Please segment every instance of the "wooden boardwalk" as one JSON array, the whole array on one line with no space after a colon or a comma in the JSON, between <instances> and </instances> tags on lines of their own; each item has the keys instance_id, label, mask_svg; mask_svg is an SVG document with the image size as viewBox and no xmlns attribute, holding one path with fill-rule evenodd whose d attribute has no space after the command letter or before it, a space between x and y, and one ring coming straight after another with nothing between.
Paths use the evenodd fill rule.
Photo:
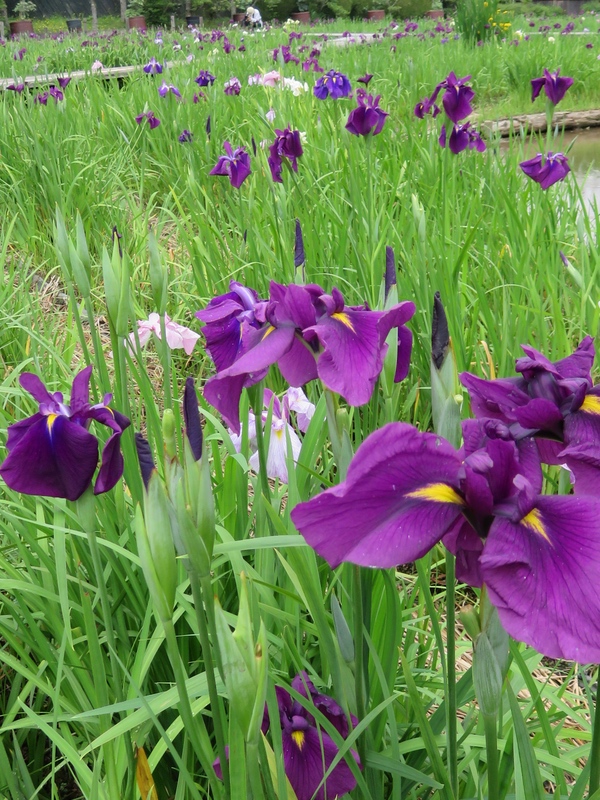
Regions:
<instances>
[{"instance_id":1,"label":"wooden boardwalk","mask_svg":"<svg viewBox=\"0 0 600 800\"><path fill-rule=\"evenodd\" d=\"M135 66L114 67L83 70L59 73L42 73L32 76L12 78L0 78L0 90L4 90L11 85L22 83L27 87L33 87L43 84L57 84L59 78L63 78L82 79L90 77L101 77L106 79L125 78L134 74L142 69L142 65L133 65ZM170 62L166 67L171 66Z\"/></svg>"}]
</instances>

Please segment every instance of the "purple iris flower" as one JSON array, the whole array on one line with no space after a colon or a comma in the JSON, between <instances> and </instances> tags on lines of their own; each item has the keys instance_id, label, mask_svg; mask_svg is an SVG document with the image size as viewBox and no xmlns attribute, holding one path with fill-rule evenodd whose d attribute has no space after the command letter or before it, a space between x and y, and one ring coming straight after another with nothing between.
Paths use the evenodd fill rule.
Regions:
<instances>
[{"instance_id":1,"label":"purple iris flower","mask_svg":"<svg viewBox=\"0 0 600 800\"><path fill-rule=\"evenodd\" d=\"M193 134L188 129L184 129L178 137L178 141L183 144L186 143L191 143L193 140Z\"/></svg>"},{"instance_id":2,"label":"purple iris flower","mask_svg":"<svg viewBox=\"0 0 600 800\"><path fill-rule=\"evenodd\" d=\"M47 105L49 94L46 90L46 92L40 93L35 97L34 102L39 104L46 105Z\"/></svg>"},{"instance_id":3,"label":"purple iris flower","mask_svg":"<svg viewBox=\"0 0 600 800\"><path fill-rule=\"evenodd\" d=\"M434 117L440 112L436 104L437 98L441 90L445 90L442 99L444 110L448 118L455 124L469 116L472 112L471 101L474 97L474 90L465 84L472 77L468 75L463 78L457 78L454 72L451 72L446 79L437 85L431 97L426 98L415 106L415 115L422 119L432 108Z\"/></svg>"},{"instance_id":4,"label":"purple iris flower","mask_svg":"<svg viewBox=\"0 0 600 800\"><path fill-rule=\"evenodd\" d=\"M242 352L242 333L247 334L249 328L259 329L265 320L264 313L266 302L260 300L256 292L233 280L230 283L230 291L211 300L206 308L197 312L195 316L205 323L203 331L209 353L219 372L231 366Z\"/></svg>"},{"instance_id":5,"label":"purple iris flower","mask_svg":"<svg viewBox=\"0 0 600 800\"><path fill-rule=\"evenodd\" d=\"M318 99L323 100L329 96L333 99L338 99L349 96L351 89L351 84L347 76L342 73L332 70L317 80L313 89L314 96Z\"/></svg>"},{"instance_id":6,"label":"purple iris flower","mask_svg":"<svg viewBox=\"0 0 600 800\"><path fill-rule=\"evenodd\" d=\"M19 83L15 85L14 83L6 87L8 91L9 90L14 91L20 94L24 91L25 87L25 83Z\"/></svg>"},{"instance_id":7,"label":"purple iris flower","mask_svg":"<svg viewBox=\"0 0 600 800\"><path fill-rule=\"evenodd\" d=\"M478 132L471 128L471 122L463 124L457 124L453 125L448 141L449 148L453 154L457 154L468 148L475 149L479 152L483 152L487 149L485 143ZM447 134L445 125L440 132L439 143L442 148L446 147Z\"/></svg>"},{"instance_id":8,"label":"purple iris flower","mask_svg":"<svg viewBox=\"0 0 600 800\"><path fill-rule=\"evenodd\" d=\"M283 58L284 64L290 63L299 64L301 60L296 56L292 54L288 46L283 45L281 49Z\"/></svg>"},{"instance_id":9,"label":"purple iris flower","mask_svg":"<svg viewBox=\"0 0 600 800\"><path fill-rule=\"evenodd\" d=\"M161 74L163 71L163 67L153 56L143 68L143 71L147 74Z\"/></svg>"},{"instance_id":10,"label":"purple iris flower","mask_svg":"<svg viewBox=\"0 0 600 800\"><path fill-rule=\"evenodd\" d=\"M458 79L453 71L451 72L445 81L440 84L440 88L446 88L442 100L443 106L446 114L451 121L456 124L467 117L472 113L471 101L474 97L474 90L465 84L472 77L469 75Z\"/></svg>"},{"instance_id":11,"label":"purple iris flower","mask_svg":"<svg viewBox=\"0 0 600 800\"><path fill-rule=\"evenodd\" d=\"M159 119L155 115L153 111L147 111L135 117L135 120L139 126L145 118L147 120L150 128L153 129L157 127L161 124Z\"/></svg>"},{"instance_id":12,"label":"purple iris flower","mask_svg":"<svg viewBox=\"0 0 600 800\"><path fill-rule=\"evenodd\" d=\"M373 75L368 73L365 73L365 75L357 79L357 82L363 84L367 87L369 83L373 77Z\"/></svg>"},{"instance_id":13,"label":"purple iris flower","mask_svg":"<svg viewBox=\"0 0 600 800\"><path fill-rule=\"evenodd\" d=\"M226 36L223 39L223 49L226 55L227 54L228 54L236 49L234 45L230 42Z\"/></svg>"},{"instance_id":14,"label":"purple iris flower","mask_svg":"<svg viewBox=\"0 0 600 800\"><path fill-rule=\"evenodd\" d=\"M228 176L231 184L234 188L239 188L251 172L250 161L250 157L244 148L238 148L233 152L230 142L225 141L224 146L227 155L220 157L215 167L210 171L210 175Z\"/></svg>"},{"instance_id":15,"label":"purple iris flower","mask_svg":"<svg viewBox=\"0 0 600 800\"><path fill-rule=\"evenodd\" d=\"M168 84L163 80L162 85L158 88L158 92L161 97L166 97L170 92L176 97L180 99L182 98L180 91L173 85Z\"/></svg>"},{"instance_id":16,"label":"purple iris flower","mask_svg":"<svg viewBox=\"0 0 600 800\"><path fill-rule=\"evenodd\" d=\"M62 91L58 88L53 85L49 86L49 96L52 96L56 102L62 101L64 99L64 95Z\"/></svg>"},{"instance_id":17,"label":"purple iris flower","mask_svg":"<svg viewBox=\"0 0 600 800\"><path fill-rule=\"evenodd\" d=\"M215 80L215 76L206 70L200 70L199 75L195 78L195 82L201 87L209 86L213 84Z\"/></svg>"},{"instance_id":18,"label":"purple iris flower","mask_svg":"<svg viewBox=\"0 0 600 800\"><path fill-rule=\"evenodd\" d=\"M508 426L514 439L519 440L529 436L535 436L542 461L549 464L566 464L574 474L576 494L599 494L600 484L600 385L592 385L591 370L594 358L593 338L587 336L572 355L553 363L532 347L522 346L526 356L517 360L516 369L520 376L487 381L469 373L462 373L460 379L470 392L472 410L478 419L495 419Z\"/></svg>"},{"instance_id":19,"label":"purple iris flower","mask_svg":"<svg viewBox=\"0 0 600 800\"><path fill-rule=\"evenodd\" d=\"M237 357L226 369L218 369L217 375L207 382L204 393L206 398L223 416L232 430L239 433L239 401L242 389L253 385L263 378L271 365L277 364L285 380L293 387L299 387L314 379L319 379L332 391L343 396L350 405L359 406L368 403L383 365L383 360L387 352L386 338L392 329L398 328L398 347L395 378L397 382L403 380L408 372L413 336L405 324L414 316L415 308L413 302L402 302L386 311L372 311L367 306L347 307L340 291L334 288L330 296L318 285L299 286L294 284L286 286L271 281L269 302L261 310L263 324L258 328L242 322Z\"/></svg>"},{"instance_id":20,"label":"purple iris flower","mask_svg":"<svg viewBox=\"0 0 600 800\"><path fill-rule=\"evenodd\" d=\"M226 95L235 96L239 95L241 91L241 83L237 77L233 77L224 83L224 92Z\"/></svg>"},{"instance_id":21,"label":"purple iris flower","mask_svg":"<svg viewBox=\"0 0 600 800\"><path fill-rule=\"evenodd\" d=\"M351 134L366 136L379 134L383 127L388 113L382 110L379 106L380 95L375 97L368 95L362 90L360 94L357 93L358 107L350 112L347 123L345 127Z\"/></svg>"},{"instance_id":22,"label":"purple iris flower","mask_svg":"<svg viewBox=\"0 0 600 800\"><path fill-rule=\"evenodd\" d=\"M542 475L534 441L529 439L517 446L501 422L468 420L463 424L464 446L459 452L438 435L420 432L405 423L391 423L373 434L359 447L343 483L294 508L291 519L310 545L334 567L344 561L375 567L388 567L420 558L441 540L456 556L459 580L485 587L507 633L551 657L595 663L600 657L600 595L595 588L600 580L600 500L585 496L541 496Z\"/></svg>"},{"instance_id":23,"label":"purple iris flower","mask_svg":"<svg viewBox=\"0 0 600 800\"><path fill-rule=\"evenodd\" d=\"M437 104L426 97L417 103L414 109L414 114L417 118L422 119L431 112L434 119L442 111Z\"/></svg>"},{"instance_id":24,"label":"purple iris flower","mask_svg":"<svg viewBox=\"0 0 600 800\"><path fill-rule=\"evenodd\" d=\"M545 157L542 153L539 153L533 158L520 163L519 165L525 174L540 185L543 190L547 189L555 183L563 180L570 171L567 157L562 153L552 153L550 150Z\"/></svg>"},{"instance_id":25,"label":"purple iris flower","mask_svg":"<svg viewBox=\"0 0 600 800\"><path fill-rule=\"evenodd\" d=\"M303 71L309 72L312 68L314 72L319 73L325 72L324 70L319 64L316 58L309 58L302 63L302 67Z\"/></svg>"},{"instance_id":26,"label":"purple iris flower","mask_svg":"<svg viewBox=\"0 0 600 800\"><path fill-rule=\"evenodd\" d=\"M329 696L319 693L304 672L292 680L292 688L309 701L303 704L296 700L282 687L276 685L276 691L282 735L283 756L285 772L298 800L324 800L328 798L342 797L356 787L356 780L346 761L341 760L329 775L322 786L323 778L339 751L334 741L317 723L315 717L310 710L312 704L337 730L344 739L349 735L350 730L348 718L338 703ZM351 749L350 756L360 765L358 754Z\"/></svg>"},{"instance_id":27,"label":"purple iris flower","mask_svg":"<svg viewBox=\"0 0 600 800\"><path fill-rule=\"evenodd\" d=\"M61 89L65 89L71 81L71 77L69 76L65 76L67 77L58 77L57 81L58 81L59 86Z\"/></svg>"},{"instance_id":28,"label":"purple iris flower","mask_svg":"<svg viewBox=\"0 0 600 800\"><path fill-rule=\"evenodd\" d=\"M206 101L207 99L205 93L200 90L196 93L194 93L193 98L193 103L196 104L200 102L202 100Z\"/></svg>"},{"instance_id":29,"label":"purple iris flower","mask_svg":"<svg viewBox=\"0 0 600 800\"><path fill-rule=\"evenodd\" d=\"M288 160L290 165L294 172L298 171L297 159L303 154L303 149L301 143L299 130L292 131L290 125L284 130L275 129L275 140L269 149L269 156L268 161L274 183L275 182L283 183L281 176L284 158Z\"/></svg>"},{"instance_id":30,"label":"purple iris flower","mask_svg":"<svg viewBox=\"0 0 600 800\"><path fill-rule=\"evenodd\" d=\"M29 372L20 376L21 386L39 402L39 410L33 416L9 426L6 446L9 454L0 468L0 475L11 489L26 494L64 498L76 501L91 484L98 462L98 440L88 429L93 420L110 428L113 432L103 448L100 467L93 492L99 494L110 490L122 476L123 460L120 450L120 436L130 423L126 417L109 407L112 395L106 395L101 403L91 406L89 400L89 383L92 367L88 366L77 374L73 381L70 404L64 404L62 392L49 393L39 377Z\"/></svg>"},{"instance_id":31,"label":"purple iris flower","mask_svg":"<svg viewBox=\"0 0 600 800\"><path fill-rule=\"evenodd\" d=\"M26 48L21 48L18 52L14 53L13 58L15 60L17 60L22 61L24 56L27 51Z\"/></svg>"},{"instance_id":32,"label":"purple iris flower","mask_svg":"<svg viewBox=\"0 0 600 800\"><path fill-rule=\"evenodd\" d=\"M562 100L566 93L573 83L573 78L569 77L559 77L560 70L551 73L546 69L544 69L544 76L531 80L532 90L532 103L538 97L543 87L546 95L553 105L557 105Z\"/></svg>"},{"instance_id":33,"label":"purple iris flower","mask_svg":"<svg viewBox=\"0 0 600 800\"><path fill-rule=\"evenodd\" d=\"M343 739L347 738L350 732L349 720L343 709L333 698L317 691L305 671L294 677L291 685L293 690L304 699L305 703L297 700L282 686L275 687L279 713L277 723L281 726L284 770L298 800L324 800L328 798L341 798L356 787L356 780L346 761L340 761L323 783L324 776L340 751L330 735L317 723L319 713L334 727ZM266 706L261 729L265 735L274 722L270 720ZM223 778L220 763L218 758L213 764L217 777ZM349 751L358 766L362 768L358 754L353 750ZM352 726L358 725L358 718L351 716ZM229 758L229 747L225 750Z\"/></svg>"}]
</instances>

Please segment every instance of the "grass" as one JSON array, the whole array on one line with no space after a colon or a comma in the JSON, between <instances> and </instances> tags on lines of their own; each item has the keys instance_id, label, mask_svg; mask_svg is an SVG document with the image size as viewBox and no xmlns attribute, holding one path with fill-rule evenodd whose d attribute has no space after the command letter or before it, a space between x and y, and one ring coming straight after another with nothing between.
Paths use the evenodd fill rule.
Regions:
<instances>
[{"instance_id":1,"label":"grass","mask_svg":"<svg viewBox=\"0 0 600 800\"><path fill-rule=\"evenodd\" d=\"M337 480L318 386L307 390L318 406L289 485L261 483L249 467L247 446L237 455L221 422L202 400L216 518L214 552L201 586L168 541L176 578L172 628L154 614L135 506L145 502L133 441L133 429L146 432L175 507L172 465L161 457L170 440L161 423L165 408L174 411L177 444L182 442L179 403L187 374L203 382L213 371L201 345L188 357L153 340L145 354L128 355L122 343L137 321L157 309L157 270L167 275L166 313L198 331L194 313L237 278L265 295L270 280L293 282L295 219L303 225L306 281L341 289L348 303L380 304L386 245L393 245L398 263L398 296L417 303L410 377L387 398L380 386L368 407L344 410L353 447L386 421L400 419L431 428L430 346L432 293L442 292L458 367L491 377L512 375L521 342L533 344L551 358L563 358L584 335L599 330L597 212L586 208L573 176L545 193L518 170L525 143L515 138L504 152L493 139L484 155L470 150L455 157L438 146L438 123L414 118L413 108L450 70L471 75L480 118L531 111L529 80L548 66L576 80L561 108L599 107L600 62L580 36L532 37L516 46L507 41L469 49L461 40L411 36L346 47L323 45L320 63L356 79L367 71L389 117L381 134L366 142L344 128L353 100L318 101L310 90L317 76L273 60L272 49L288 39L280 29L259 36L227 32L238 51L225 55L221 40L194 42L192 34L165 34L162 47L150 36L115 36L82 48L78 39L27 41L23 62L13 60L17 42L0 49L0 74L9 77L46 71L145 63L151 56L175 62L161 77L140 73L120 83L94 76L70 84L61 103L35 104L35 92L0 94L0 226L0 321L0 429L34 412L34 403L17 385L21 372L37 372L52 391L66 391L84 362L94 363L94 397L114 390L116 406L130 415L133 425L123 438L126 480L92 506L17 495L4 487L0 518L0 798L62 797L58 770L68 772L74 798L134 797L141 747L147 754L159 799L219 797L225 794L211 772L220 718L239 765L254 766L238 732L230 688L216 672L217 701L210 693L207 634L213 656L224 648L210 617L214 592L233 627L244 595L242 571L249 577L249 639L253 654L262 620L267 638L267 702L274 706L274 684L287 685L299 670L353 713L362 669L365 720L357 743L365 757L352 798L480 798L489 794L484 720L475 701L469 637L457 626L458 684L452 705L447 667L446 564L438 546L414 568L363 573L359 587L348 564L333 572L306 547L288 517L292 506ZM592 692L587 672L578 666L549 663L528 646L512 643L497 727L501 797L530 798L551 787L553 797L585 798L589 769ZM284 171L283 184L272 184L264 143L289 124L307 134L298 172ZM226 139L250 152L253 172L239 191L210 173ZM274 68L308 83L307 93L247 85L247 76ZM131 277L123 283L120 321L106 300L110 260ZM276 768L264 796L284 797L281 740L271 735ZM345 656L349 630L363 635L363 666ZM192 101L200 68L217 76L198 104ZM447 719L458 716L457 760L448 759ZM135 116L151 108L161 120L159 128L136 124ZM223 83L235 74L243 83L240 97L224 96ZM182 91L183 100L157 95L162 77ZM305 59L314 45L309 29L292 49ZM458 588L458 608L479 602L478 593ZM89 258L89 298L77 268ZM122 234L123 263L113 248L113 226ZM193 143L181 145L177 138L184 128L193 131ZM148 231L156 233L158 252L149 249ZM280 391L284 382L271 372L269 384ZM166 582L166 558L155 565ZM367 602L356 613L359 588ZM338 740L343 756L352 745ZM561 249L573 264L565 270Z\"/></svg>"}]
</instances>

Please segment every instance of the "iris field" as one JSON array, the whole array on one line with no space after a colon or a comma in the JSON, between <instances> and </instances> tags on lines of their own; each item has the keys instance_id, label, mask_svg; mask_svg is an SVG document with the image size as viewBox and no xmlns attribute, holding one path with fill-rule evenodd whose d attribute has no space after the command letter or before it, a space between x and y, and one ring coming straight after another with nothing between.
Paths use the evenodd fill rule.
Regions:
<instances>
[{"instance_id":1,"label":"iris field","mask_svg":"<svg viewBox=\"0 0 600 800\"><path fill-rule=\"evenodd\" d=\"M235 29L0 41L0 142L1 379L0 636L0 798L145 798L499 800L600 799L600 726L595 713L600 653L600 389L594 357L600 312L597 208L584 203L558 128L536 135L536 151L518 133L504 146L484 122L514 114L600 108L600 23L592 12L577 20L509 18L496 10L486 42L470 41L460 20L366 25L342 22L303 28L290 24L253 34ZM126 78L106 79L104 67L137 65ZM56 72L62 76L28 88L22 78Z\"/></svg>"}]
</instances>

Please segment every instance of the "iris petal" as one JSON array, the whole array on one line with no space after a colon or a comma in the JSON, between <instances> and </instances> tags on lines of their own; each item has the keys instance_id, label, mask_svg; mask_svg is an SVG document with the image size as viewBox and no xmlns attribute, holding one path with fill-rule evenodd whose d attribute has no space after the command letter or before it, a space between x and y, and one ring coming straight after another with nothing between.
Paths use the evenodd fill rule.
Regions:
<instances>
[{"instance_id":1,"label":"iris petal","mask_svg":"<svg viewBox=\"0 0 600 800\"><path fill-rule=\"evenodd\" d=\"M408 424L392 423L371 435L359 448L349 468L345 482L294 508L291 515L294 523L310 545L333 567L346 560L366 566L389 567L415 560L425 554L449 529L462 512L462 500L457 493L460 458L449 444L432 434L421 433Z\"/></svg>"},{"instance_id":2,"label":"iris petal","mask_svg":"<svg viewBox=\"0 0 600 800\"><path fill-rule=\"evenodd\" d=\"M498 608L501 622L510 635L529 644L547 656L588 663L600 661L600 596L597 588L600 582L600 501L587 497L538 497L535 508L518 524L498 517L492 525L480 561L483 578L488 589L491 602Z\"/></svg>"},{"instance_id":3,"label":"iris petal","mask_svg":"<svg viewBox=\"0 0 600 800\"><path fill-rule=\"evenodd\" d=\"M27 494L66 498L74 501L82 495L91 482L98 460L98 444L96 438L82 427L73 423L65 416L40 417L16 443L0 469L0 473L10 489Z\"/></svg>"},{"instance_id":4,"label":"iris petal","mask_svg":"<svg viewBox=\"0 0 600 800\"><path fill-rule=\"evenodd\" d=\"M325 773L338 753L338 748L328 734L313 727L288 733L284 731L282 735L283 752L285 771L298 800L322 800L343 797L356 786L356 780L350 768L344 760L340 761L326 780L326 795L324 785L317 789L322 782ZM350 752L358 764L358 757L354 750Z\"/></svg>"}]
</instances>

